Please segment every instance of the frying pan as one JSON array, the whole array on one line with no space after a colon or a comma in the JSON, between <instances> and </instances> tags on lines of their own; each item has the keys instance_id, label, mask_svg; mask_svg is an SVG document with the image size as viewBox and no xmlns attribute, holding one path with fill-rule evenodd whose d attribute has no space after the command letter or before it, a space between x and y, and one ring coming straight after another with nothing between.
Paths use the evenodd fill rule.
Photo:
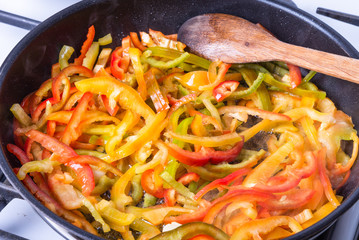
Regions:
<instances>
[{"instance_id":1,"label":"frying pan","mask_svg":"<svg viewBox=\"0 0 359 240\"><path fill-rule=\"evenodd\" d=\"M342 37L332 29L312 16L298 9L287 4L283 5L277 0L268 1L264 0L183 0L174 2L166 0L92 0L82 1L56 14L42 23L30 32L12 51L6 59L0 70L0 138L2 151L0 153L0 165L7 178L23 197L28 200L38 213L61 234L67 237L72 236L76 239L102 239L76 227L54 214L39 202L23 185L12 171L12 167L18 167L19 163L16 158L7 152L6 145L13 142L12 127L12 117L9 109L13 103L20 102L22 98L39 87L42 82L50 77L51 64L57 62L59 51L64 44L72 46L79 50L89 27L92 23L96 29L96 36L100 37L112 32L114 46L118 45L123 37L128 35L130 31L146 31L150 28L169 34L176 33L181 25L188 19L200 14L217 12L230 14L239 16L255 23L259 22L282 41L347 56L359 58L359 53ZM355 125L359 127L359 86L354 84L323 75L317 74L314 81L319 87L327 92L327 96L332 99L339 109L351 116ZM287 239L311 239L332 225L336 219L359 199L359 163L353 166L351 177L338 193L344 196L343 204L321 221Z\"/></svg>"}]
</instances>

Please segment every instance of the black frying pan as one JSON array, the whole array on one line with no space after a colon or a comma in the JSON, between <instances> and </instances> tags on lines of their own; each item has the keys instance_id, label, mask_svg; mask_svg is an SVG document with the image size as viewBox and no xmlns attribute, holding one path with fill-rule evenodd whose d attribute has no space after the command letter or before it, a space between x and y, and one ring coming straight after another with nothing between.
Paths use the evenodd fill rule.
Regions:
<instances>
[{"instance_id":1,"label":"black frying pan","mask_svg":"<svg viewBox=\"0 0 359 240\"><path fill-rule=\"evenodd\" d=\"M58 13L41 24L29 33L13 50L5 61L0 70L0 118L1 122L0 137L2 151L0 155L0 162L2 170L8 179L24 198L28 200L41 216L53 226L62 234L69 234L77 238L86 239L101 239L76 227L54 214L32 196L12 172L12 167L17 167L19 163L13 156L6 151L6 144L13 142L12 129L12 117L9 109L12 104L20 101L26 95L40 86L41 82L49 78L51 65L57 61L59 51L63 44L72 45L76 50L80 48L89 26L94 24L97 32L97 37L112 33L114 46L119 44L121 39L131 31L146 31L150 28L162 31L166 34L176 33L183 22L192 17L200 14L217 12L237 15L255 23L259 22L281 40L287 42L337 54L359 58L358 52L342 37L332 29L310 15L294 7L281 4L278 0L267 1L263 0L183 0L174 2L166 0L93 0L80 2ZM319 87L327 92L328 97L332 99L338 108L342 110L352 117L355 125L359 127L359 85L318 74L314 80ZM338 193L345 197L344 201L341 206L323 220L288 239L306 239L314 237L333 224L335 220L359 199L359 164L354 164L351 176L346 184Z\"/></svg>"}]
</instances>

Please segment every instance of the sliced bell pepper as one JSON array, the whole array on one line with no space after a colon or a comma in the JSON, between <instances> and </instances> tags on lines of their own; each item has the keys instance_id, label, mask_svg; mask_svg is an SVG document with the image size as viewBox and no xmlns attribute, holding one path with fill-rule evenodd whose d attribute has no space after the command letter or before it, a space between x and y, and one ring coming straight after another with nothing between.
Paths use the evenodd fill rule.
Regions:
<instances>
[{"instance_id":1,"label":"sliced bell pepper","mask_svg":"<svg viewBox=\"0 0 359 240\"><path fill-rule=\"evenodd\" d=\"M223 82L225 75L230 67L231 67L231 64L221 63L223 62L212 62L209 68L209 76L210 84L204 85L205 86L200 86L199 89L201 91L212 90L222 82ZM216 68L216 67L219 66L218 74ZM210 70L213 69L213 71Z\"/></svg>"},{"instance_id":2,"label":"sliced bell pepper","mask_svg":"<svg viewBox=\"0 0 359 240\"><path fill-rule=\"evenodd\" d=\"M150 96L155 107L157 112L161 112L161 111L169 109L169 104L167 99L165 98L160 90L157 80L153 72L153 71L152 67L150 70L145 73L144 77L146 81L148 88L148 93Z\"/></svg>"},{"instance_id":3,"label":"sliced bell pepper","mask_svg":"<svg viewBox=\"0 0 359 240\"><path fill-rule=\"evenodd\" d=\"M70 167L75 173L78 180L78 182L80 182L82 193L85 196L89 196L95 187L95 182L93 172L91 167L87 164L81 164L77 163L74 161L69 161L71 162L65 163L65 165Z\"/></svg>"},{"instance_id":4,"label":"sliced bell pepper","mask_svg":"<svg viewBox=\"0 0 359 240\"><path fill-rule=\"evenodd\" d=\"M91 46L94 38L95 36L95 29L93 25L89 27L88 32L86 37L88 38L84 41L84 42L81 48L81 55L77 58L74 60L74 64L77 65L82 65L83 60L85 57L87 52Z\"/></svg>"},{"instance_id":5,"label":"sliced bell pepper","mask_svg":"<svg viewBox=\"0 0 359 240\"><path fill-rule=\"evenodd\" d=\"M158 240L179 239L186 239L202 234L210 236L218 240L229 240L229 236L220 229L212 225L201 222L191 222L193 223L188 223L181 226L173 230L159 234L150 240Z\"/></svg>"},{"instance_id":6,"label":"sliced bell pepper","mask_svg":"<svg viewBox=\"0 0 359 240\"><path fill-rule=\"evenodd\" d=\"M96 208L104 218L108 221L120 226L129 225L134 221L136 217L132 214L130 214L122 212L115 208L115 206L110 202L103 199L95 205Z\"/></svg>"},{"instance_id":7,"label":"sliced bell pepper","mask_svg":"<svg viewBox=\"0 0 359 240\"><path fill-rule=\"evenodd\" d=\"M247 174L250 170L246 168L244 168L236 171L223 178L217 179L210 183L204 187L199 191L197 193L194 198L196 200L200 199L203 196L210 191L223 185L228 185L233 181L236 179L240 178Z\"/></svg>"},{"instance_id":8,"label":"sliced bell pepper","mask_svg":"<svg viewBox=\"0 0 359 240\"><path fill-rule=\"evenodd\" d=\"M74 52L74 48L70 46L64 45L61 49L59 53L59 60L60 68L61 70L68 66L69 65L68 61L73 53Z\"/></svg>"},{"instance_id":9,"label":"sliced bell pepper","mask_svg":"<svg viewBox=\"0 0 359 240\"><path fill-rule=\"evenodd\" d=\"M209 84L208 73L207 71L193 71L191 72L184 74L186 75L175 77L176 81L177 80L183 85L187 88L191 90L198 91L200 86L207 85Z\"/></svg>"},{"instance_id":10,"label":"sliced bell pepper","mask_svg":"<svg viewBox=\"0 0 359 240\"><path fill-rule=\"evenodd\" d=\"M269 199L263 202L257 203L260 205L268 209L273 210L284 210L300 208L301 207L308 203L313 196L315 192L315 191L311 189L296 189L291 192L287 194L280 194L275 196L277 197L273 199Z\"/></svg>"},{"instance_id":11,"label":"sliced bell pepper","mask_svg":"<svg viewBox=\"0 0 359 240\"><path fill-rule=\"evenodd\" d=\"M114 50L111 56L111 71L112 75L121 80L125 78L125 71L126 73L130 62L130 58L128 53L130 46L131 41L130 36L128 36L122 39L122 47L120 47Z\"/></svg>"},{"instance_id":12,"label":"sliced bell pepper","mask_svg":"<svg viewBox=\"0 0 359 240\"><path fill-rule=\"evenodd\" d=\"M290 82L292 88L296 88L300 84L302 80L302 76L300 70L300 68L298 66L288 63L287 64L289 70Z\"/></svg>"},{"instance_id":13,"label":"sliced bell pepper","mask_svg":"<svg viewBox=\"0 0 359 240\"><path fill-rule=\"evenodd\" d=\"M149 169L142 173L141 180L141 185L142 187L145 191L146 192L156 197L157 198L163 198L164 196L164 189L162 183L162 181L156 181L157 178L154 176L155 172L153 169Z\"/></svg>"},{"instance_id":14,"label":"sliced bell pepper","mask_svg":"<svg viewBox=\"0 0 359 240\"><path fill-rule=\"evenodd\" d=\"M143 69L140 58L141 54L141 52L139 49L135 48L129 48L129 51L128 51L130 59L131 59L132 65L134 69L137 82L138 86L138 91L141 97L145 100L147 97L147 91L146 82L145 82Z\"/></svg>"},{"instance_id":15,"label":"sliced bell pepper","mask_svg":"<svg viewBox=\"0 0 359 240\"><path fill-rule=\"evenodd\" d=\"M83 117L83 116L87 110L88 104L89 102L92 98L92 93L88 92L86 92L82 97L75 109L68 124L67 125L63 134L61 141L68 145L74 140L76 140L78 137L77 129Z\"/></svg>"},{"instance_id":16,"label":"sliced bell pepper","mask_svg":"<svg viewBox=\"0 0 359 240\"><path fill-rule=\"evenodd\" d=\"M71 157L72 158L78 156L74 150L72 148L65 144L61 142L57 139L48 135L43 133L36 130L31 130L25 134L26 136L39 143L45 148L61 157L61 158L56 159L64 163L69 161Z\"/></svg>"},{"instance_id":17,"label":"sliced bell pepper","mask_svg":"<svg viewBox=\"0 0 359 240\"><path fill-rule=\"evenodd\" d=\"M177 109L183 105L184 105L192 101L195 101L196 99L196 95L194 94L190 94L188 95L187 95L175 101L172 105L169 112L169 116L171 116L173 112L177 110Z\"/></svg>"},{"instance_id":18,"label":"sliced bell pepper","mask_svg":"<svg viewBox=\"0 0 359 240\"><path fill-rule=\"evenodd\" d=\"M296 233L302 230L303 229L299 223L292 218L287 216L275 216L263 219L258 219L245 223L239 228L237 229L231 237L231 239L235 240L238 239L250 239L255 237L259 237L259 234L267 234L274 230L276 227L281 226L288 226L292 231Z\"/></svg>"},{"instance_id":19,"label":"sliced bell pepper","mask_svg":"<svg viewBox=\"0 0 359 240\"><path fill-rule=\"evenodd\" d=\"M221 102L222 101L233 93L237 88L239 84L239 82L237 81L231 80L227 80L223 82L222 82L216 86L213 90L213 95L217 102Z\"/></svg>"},{"instance_id":20,"label":"sliced bell pepper","mask_svg":"<svg viewBox=\"0 0 359 240\"><path fill-rule=\"evenodd\" d=\"M116 105L116 101L118 101L121 107L125 109L130 109L146 119L148 119L156 114L153 111L144 101L136 90L129 86L113 78L109 77L100 77L96 78L91 78L75 82L75 86L82 92L91 92L97 94L101 94L106 95L109 99L111 108Z\"/></svg>"},{"instance_id":21,"label":"sliced bell pepper","mask_svg":"<svg viewBox=\"0 0 359 240\"><path fill-rule=\"evenodd\" d=\"M202 166L210 162L216 164L223 162L230 162L234 160L239 154L242 148L244 142L242 137L242 140L237 142L235 146L229 150L223 151L209 150L208 148L200 152L193 152L183 149L172 143L167 143L168 148L169 150L169 154L175 158L179 161L185 164L193 166Z\"/></svg>"}]
</instances>

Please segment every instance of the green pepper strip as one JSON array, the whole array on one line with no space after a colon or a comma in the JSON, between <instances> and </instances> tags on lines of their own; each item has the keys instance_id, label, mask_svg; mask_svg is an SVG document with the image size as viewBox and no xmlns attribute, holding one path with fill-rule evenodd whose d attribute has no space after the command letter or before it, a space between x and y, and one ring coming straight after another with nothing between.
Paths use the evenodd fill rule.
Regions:
<instances>
[{"instance_id":1,"label":"green pepper strip","mask_svg":"<svg viewBox=\"0 0 359 240\"><path fill-rule=\"evenodd\" d=\"M210 224L205 223L201 222L191 222L193 223L188 223L170 231L162 233L149 240L169 240L188 239L195 236L203 234L206 235L210 236L216 239L217 240L229 240L229 236L220 229Z\"/></svg>"},{"instance_id":2,"label":"green pepper strip","mask_svg":"<svg viewBox=\"0 0 359 240\"><path fill-rule=\"evenodd\" d=\"M25 126L30 126L32 124L32 120L31 119L24 110L21 106L21 105L16 103L11 106L10 110L13 114L16 119L18 120L21 125L27 127Z\"/></svg>"},{"instance_id":3,"label":"green pepper strip","mask_svg":"<svg viewBox=\"0 0 359 240\"><path fill-rule=\"evenodd\" d=\"M155 59L148 56L147 55L149 54L143 54L141 58L142 62L146 62L152 66L160 69L167 69L176 67L178 65L186 60L190 55L187 51L180 56L179 57L172 60L166 62L158 60ZM150 52L145 52L148 53Z\"/></svg>"},{"instance_id":4,"label":"green pepper strip","mask_svg":"<svg viewBox=\"0 0 359 240\"><path fill-rule=\"evenodd\" d=\"M302 80L302 83L306 83L310 81L315 75L317 72L312 70L310 71L309 72Z\"/></svg>"},{"instance_id":5,"label":"green pepper strip","mask_svg":"<svg viewBox=\"0 0 359 240\"><path fill-rule=\"evenodd\" d=\"M117 180L109 178L105 175L103 175L99 180L93 191L91 193L93 196L98 195L100 195L104 193L110 189L115 182Z\"/></svg>"},{"instance_id":6,"label":"green pepper strip","mask_svg":"<svg viewBox=\"0 0 359 240\"><path fill-rule=\"evenodd\" d=\"M64 45L61 49L59 55L59 62L61 71L63 69L69 65L68 60L69 60L71 56L74 51L74 48L70 46Z\"/></svg>"},{"instance_id":7,"label":"green pepper strip","mask_svg":"<svg viewBox=\"0 0 359 240\"><path fill-rule=\"evenodd\" d=\"M194 194L187 188L182 184L176 181L175 178L166 171L163 171L159 176L169 185L174 188L177 192L186 197L193 200L194 198Z\"/></svg>"},{"instance_id":8,"label":"green pepper strip","mask_svg":"<svg viewBox=\"0 0 359 240\"><path fill-rule=\"evenodd\" d=\"M279 89L296 95L310 97L319 99L323 99L326 97L326 93L323 91L317 91L307 90L300 88L296 88L292 89L290 85L286 83L276 80L266 69L261 66L257 64L246 64L245 66L251 69L253 69L260 72L266 73L264 81L268 84L272 86L276 87Z\"/></svg>"},{"instance_id":9,"label":"green pepper strip","mask_svg":"<svg viewBox=\"0 0 359 240\"><path fill-rule=\"evenodd\" d=\"M267 69L272 73L276 74L282 77L287 74L289 74L289 73L288 69L286 69L278 65L271 62L264 62L260 64L265 67Z\"/></svg>"},{"instance_id":10,"label":"green pepper strip","mask_svg":"<svg viewBox=\"0 0 359 240\"><path fill-rule=\"evenodd\" d=\"M97 151L84 149L76 149L75 152L79 155L87 155L96 157L102 159L100 158L107 156L105 155L107 154L103 153Z\"/></svg>"},{"instance_id":11,"label":"green pepper strip","mask_svg":"<svg viewBox=\"0 0 359 240\"><path fill-rule=\"evenodd\" d=\"M130 225L130 228L136 231L141 232L141 234L146 236L147 238L151 238L155 236L160 233L160 230L155 226L147 222L140 218L136 218ZM138 238L141 239L141 238L142 237Z\"/></svg>"},{"instance_id":12,"label":"green pepper strip","mask_svg":"<svg viewBox=\"0 0 359 240\"><path fill-rule=\"evenodd\" d=\"M191 124L194 118L195 117L189 117L185 119L181 121L181 122L176 129L176 133L183 135L186 135L189 127ZM185 143L182 141L175 139L173 139L173 143L177 145L182 148L184 147Z\"/></svg>"},{"instance_id":13,"label":"green pepper strip","mask_svg":"<svg viewBox=\"0 0 359 240\"><path fill-rule=\"evenodd\" d=\"M151 51L153 56L166 57L164 58L174 59L179 57L184 53L177 50L167 48L159 47L151 47L146 50L147 51ZM190 54L190 56L184 61L187 63L193 64L202 68L207 69L208 69L211 62L210 61L196 55L192 54Z\"/></svg>"},{"instance_id":14,"label":"green pepper strip","mask_svg":"<svg viewBox=\"0 0 359 240\"><path fill-rule=\"evenodd\" d=\"M148 193L146 193L144 194L144 198L143 207L145 208L150 207L155 205L157 201L157 198L154 196Z\"/></svg>"},{"instance_id":15,"label":"green pepper strip","mask_svg":"<svg viewBox=\"0 0 359 240\"><path fill-rule=\"evenodd\" d=\"M261 105L261 108L264 110L271 111L272 109L272 105L271 101L270 96L267 89L265 85L260 85L257 89L256 93ZM248 86L249 84L250 88L253 84L254 85L255 80L250 77L249 76L246 70L247 69L240 69L240 72L242 75ZM262 68L266 71L268 72L266 69L260 66ZM257 78L258 79L259 75Z\"/></svg>"},{"instance_id":16,"label":"green pepper strip","mask_svg":"<svg viewBox=\"0 0 359 240\"><path fill-rule=\"evenodd\" d=\"M139 174L134 176L131 182L132 187L132 191L131 195L133 200L133 202L135 205L141 201L143 194L143 190L141 184L141 174Z\"/></svg>"},{"instance_id":17,"label":"green pepper strip","mask_svg":"<svg viewBox=\"0 0 359 240\"><path fill-rule=\"evenodd\" d=\"M184 165L186 169L190 171L190 172L194 172L200 175L202 179L209 181L215 180L219 178L222 178L230 174L239 169L246 167L250 165L254 165L265 155L266 151L262 150L258 151L253 151L242 149L241 153L236 160L241 162L234 164L224 163L216 165L208 164L202 167L195 167L187 165Z\"/></svg>"},{"instance_id":18,"label":"green pepper strip","mask_svg":"<svg viewBox=\"0 0 359 240\"><path fill-rule=\"evenodd\" d=\"M250 95L256 91L259 87L263 81L264 79L264 75L263 73L259 73L257 78L249 88L245 90L239 91L235 91L226 99L229 100L237 100L237 99L245 97Z\"/></svg>"}]
</instances>

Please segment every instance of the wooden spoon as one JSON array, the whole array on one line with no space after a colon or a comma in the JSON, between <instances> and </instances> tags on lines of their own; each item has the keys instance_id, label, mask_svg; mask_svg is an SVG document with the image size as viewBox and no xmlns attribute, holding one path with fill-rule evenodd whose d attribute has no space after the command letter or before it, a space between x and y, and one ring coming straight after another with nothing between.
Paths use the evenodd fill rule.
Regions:
<instances>
[{"instance_id":1,"label":"wooden spoon","mask_svg":"<svg viewBox=\"0 0 359 240\"><path fill-rule=\"evenodd\" d=\"M359 60L320 51L285 43L278 40L263 28L239 17L225 14L220 14L216 13L197 16L186 21L179 30L178 35L179 40L187 45L191 51L201 56L213 61L218 60L228 63L242 63L272 61L282 61L332 76L350 81L355 83L359 83Z\"/></svg>"}]
</instances>

